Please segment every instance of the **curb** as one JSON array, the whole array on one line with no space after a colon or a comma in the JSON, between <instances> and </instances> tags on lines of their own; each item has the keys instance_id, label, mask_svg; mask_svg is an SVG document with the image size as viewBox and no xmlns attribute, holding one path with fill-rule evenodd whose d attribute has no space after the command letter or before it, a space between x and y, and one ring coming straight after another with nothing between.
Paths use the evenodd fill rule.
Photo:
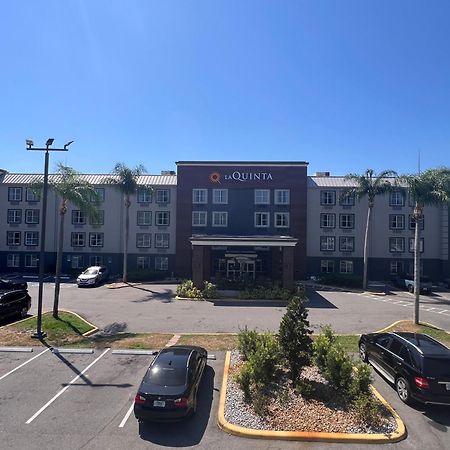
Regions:
<instances>
[{"instance_id":1,"label":"curb","mask_svg":"<svg viewBox=\"0 0 450 450\"><path fill-rule=\"evenodd\" d=\"M74 312L69 310L60 309L59 311L64 312L66 312L74 315L86 323L93 328L93 329L86 332L82 334L82 336L87 337L95 333L100 329L93 324L85 319L85 318Z\"/></svg>"},{"instance_id":2,"label":"curb","mask_svg":"<svg viewBox=\"0 0 450 450\"><path fill-rule=\"evenodd\" d=\"M225 418L225 406L228 376L231 356L231 352L227 351L225 361L223 379L219 402L218 415L218 426L227 433L242 437L258 439L271 439L286 440L309 441L334 442L367 443L390 443L397 442L406 438L407 434L406 428L400 417L375 388L371 385L371 390L376 396L391 413L393 415L397 425L396 431L390 434L366 434L344 433L310 432L301 432L279 431L259 430L247 428L229 423Z\"/></svg>"},{"instance_id":3,"label":"curb","mask_svg":"<svg viewBox=\"0 0 450 450\"><path fill-rule=\"evenodd\" d=\"M409 320L407 319L403 319L396 321L393 323L380 330L374 332L378 333L385 332L390 328L402 322L409 322ZM420 325L423 325L428 326L432 328L437 330L442 331L450 335L450 332L439 327L435 325L428 323L424 322L420 322L419 326Z\"/></svg>"}]
</instances>

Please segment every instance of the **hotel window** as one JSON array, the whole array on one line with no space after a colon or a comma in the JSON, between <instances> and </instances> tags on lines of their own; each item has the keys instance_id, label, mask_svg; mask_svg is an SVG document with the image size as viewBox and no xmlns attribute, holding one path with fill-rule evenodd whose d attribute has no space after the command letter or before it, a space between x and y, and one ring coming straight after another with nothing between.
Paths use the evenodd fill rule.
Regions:
<instances>
[{"instance_id":1,"label":"hotel window","mask_svg":"<svg viewBox=\"0 0 450 450\"><path fill-rule=\"evenodd\" d=\"M321 228L335 228L335 214L333 213L321 213L320 218L320 224Z\"/></svg>"},{"instance_id":2,"label":"hotel window","mask_svg":"<svg viewBox=\"0 0 450 450\"><path fill-rule=\"evenodd\" d=\"M228 213L226 212L218 212L214 211L216 212L212 212L212 226L215 227L227 227L228 223Z\"/></svg>"},{"instance_id":3,"label":"hotel window","mask_svg":"<svg viewBox=\"0 0 450 450\"><path fill-rule=\"evenodd\" d=\"M355 202L355 196L352 194L344 194L346 195L341 195L339 198L339 202L341 206L354 206Z\"/></svg>"},{"instance_id":4,"label":"hotel window","mask_svg":"<svg viewBox=\"0 0 450 450\"><path fill-rule=\"evenodd\" d=\"M28 209L26 210L25 211L25 223L30 224L38 224L39 222L39 217L40 213L39 209Z\"/></svg>"},{"instance_id":5,"label":"hotel window","mask_svg":"<svg viewBox=\"0 0 450 450\"><path fill-rule=\"evenodd\" d=\"M415 219L413 215L409 215L409 228L410 230L414 230L415 228L415 223L416 223ZM420 220L420 229L423 230L424 230L424 216L422 216L422 218Z\"/></svg>"},{"instance_id":6,"label":"hotel window","mask_svg":"<svg viewBox=\"0 0 450 450\"><path fill-rule=\"evenodd\" d=\"M11 268L15 268L20 267L20 255L18 254L8 254L7 257L7 267Z\"/></svg>"},{"instance_id":7,"label":"hotel window","mask_svg":"<svg viewBox=\"0 0 450 450\"><path fill-rule=\"evenodd\" d=\"M96 217L90 216L90 223L91 225L96 226L104 225L104 210L98 210L97 213Z\"/></svg>"},{"instance_id":8,"label":"hotel window","mask_svg":"<svg viewBox=\"0 0 450 450\"><path fill-rule=\"evenodd\" d=\"M137 214L137 225L140 226L147 226L151 225L151 211L138 211Z\"/></svg>"},{"instance_id":9,"label":"hotel window","mask_svg":"<svg viewBox=\"0 0 450 450\"><path fill-rule=\"evenodd\" d=\"M390 264L390 275L398 275L403 273L403 262L401 261L391 261Z\"/></svg>"},{"instance_id":10,"label":"hotel window","mask_svg":"<svg viewBox=\"0 0 450 450\"><path fill-rule=\"evenodd\" d=\"M103 263L103 257L100 255L91 255L89 258L90 266L101 266Z\"/></svg>"},{"instance_id":11,"label":"hotel window","mask_svg":"<svg viewBox=\"0 0 450 450\"><path fill-rule=\"evenodd\" d=\"M36 268L38 265L38 255L32 254L25 254L25 267L28 268Z\"/></svg>"},{"instance_id":12,"label":"hotel window","mask_svg":"<svg viewBox=\"0 0 450 450\"><path fill-rule=\"evenodd\" d=\"M392 253L401 253L405 251L405 245L404 238L402 237L392 237L390 238L389 239L389 251Z\"/></svg>"},{"instance_id":13,"label":"hotel window","mask_svg":"<svg viewBox=\"0 0 450 450\"><path fill-rule=\"evenodd\" d=\"M340 263L340 273L343 274L353 274L353 261L345 260L341 260Z\"/></svg>"},{"instance_id":14,"label":"hotel window","mask_svg":"<svg viewBox=\"0 0 450 450\"><path fill-rule=\"evenodd\" d=\"M213 192L213 204L228 204L228 189L213 189L212 194Z\"/></svg>"},{"instance_id":15,"label":"hotel window","mask_svg":"<svg viewBox=\"0 0 450 450\"><path fill-rule=\"evenodd\" d=\"M150 257L148 256L138 256L137 259L137 269L140 270L146 270L150 269Z\"/></svg>"},{"instance_id":16,"label":"hotel window","mask_svg":"<svg viewBox=\"0 0 450 450\"><path fill-rule=\"evenodd\" d=\"M404 228L404 215L394 214L390 215L389 216L389 228L393 230L403 230Z\"/></svg>"},{"instance_id":17,"label":"hotel window","mask_svg":"<svg viewBox=\"0 0 450 450\"><path fill-rule=\"evenodd\" d=\"M170 222L170 213L167 211L159 211L155 212L155 225L160 226L168 226Z\"/></svg>"},{"instance_id":18,"label":"hotel window","mask_svg":"<svg viewBox=\"0 0 450 450\"><path fill-rule=\"evenodd\" d=\"M77 225L84 225L86 222L86 217L84 212L80 210L73 210L72 213L72 224Z\"/></svg>"},{"instance_id":19,"label":"hotel window","mask_svg":"<svg viewBox=\"0 0 450 450\"><path fill-rule=\"evenodd\" d=\"M85 233L83 232L75 232L71 233L71 246L74 247L84 247L85 245Z\"/></svg>"},{"instance_id":20,"label":"hotel window","mask_svg":"<svg viewBox=\"0 0 450 450\"><path fill-rule=\"evenodd\" d=\"M354 250L354 237L348 236L341 236L339 239L339 250L342 252L353 252Z\"/></svg>"},{"instance_id":21,"label":"hotel window","mask_svg":"<svg viewBox=\"0 0 450 450\"><path fill-rule=\"evenodd\" d=\"M35 192L31 189L30 188L26 188L26 201L29 202L36 202L40 201L40 192Z\"/></svg>"},{"instance_id":22,"label":"hotel window","mask_svg":"<svg viewBox=\"0 0 450 450\"><path fill-rule=\"evenodd\" d=\"M7 222L10 224L20 224L22 219L22 210L18 209L8 209L7 216Z\"/></svg>"},{"instance_id":23,"label":"hotel window","mask_svg":"<svg viewBox=\"0 0 450 450\"><path fill-rule=\"evenodd\" d=\"M409 238L409 252L413 253L414 251L415 242L415 238ZM420 238L419 248L419 252L422 253L423 253L424 249L424 238Z\"/></svg>"},{"instance_id":24,"label":"hotel window","mask_svg":"<svg viewBox=\"0 0 450 450\"><path fill-rule=\"evenodd\" d=\"M340 228L343 229L353 229L355 224L355 215L353 214L340 214Z\"/></svg>"},{"instance_id":25,"label":"hotel window","mask_svg":"<svg viewBox=\"0 0 450 450\"><path fill-rule=\"evenodd\" d=\"M150 248L151 246L151 234L149 233L138 233L136 236L136 247L139 248Z\"/></svg>"},{"instance_id":26,"label":"hotel window","mask_svg":"<svg viewBox=\"0 0 450 450\"><path fill-rule=\"evenodd\" d=\"M24 245L27 246L37 246L39 241L39 232L32 231L28 231L24 233Z\"/></svg>"},{"instance_id":27,"label":"hotel window","mask_svg":"<svg viewBox=\"0 0 450 450\"><path fill-rule=\"evenodd\" d=\"M21 245L21 232L19 231L8 231L7 234L7 245L10 246L17 246Z\"/></svg>"},{"instance_id":28,"label":"hotel window","mask_svg":"<svg viewBox=\"0 0 450 450\"><path fill-rule=\"evenodd\" d=\"M83 255L72 255L71 258L71 268L76 269L83 269L84 267L84 259Z\"/></svg>"},{"instance_id":29,"label":"hotel window","mask_svg":"<svg viewBox=\"0 0 450 450\"><path fill-rule=\"evenodd\" d=\"M274 214L275 220L275 227L280 228L289 228L289 213L285 212L277 212Z\"/></svg>"},{"instance_id":30,"label":"hotel window","mask_svg":"<svg viewBox=\"0 0 450 450\"><path fill-rule=\"evenodd\" d=\"M193 211L192 214L192 226L206 226L207 224L207 212L205 211Z\"/></svg>"},{"instance_id":31,"label":"hotel window","mask_svg":"<svg viewBox=\"0 0 450 450\"><path fill-rule=\"evenodd\" d=\"M290 190L286 189L275 189L274 194L275 199L274 202L277 205L286 205L290 204Z\"/></svg>"},{"instance_id":32,"label":"hotel window","mask_svg":"<svg viewBox=\"0 0 450 450\"><path fill-rule=\"evenodd\" d=\"M138 203L150 203L152 200L152 193L150 189L142 188L141 187L138 191L138 197L137 199Z\"/></svg>"},{"instance_id":33,"label":"hotel window","mask_svg":"<svg viewBox=\"0 0 450 450\"><path fill-rule=\"evenodd\" d=\"M9 187L8 190L8 201L13 202L20 202L22 199L22 188L20 187Z\"/></svg>"},{"instance_id":34,"label":"hotel window","mask_svg":"<svg viewBox=\"0 0 450 450\"><path fill-rule=\"evenodd\" d=\"M320 265L320 272L323 273L333 273L334 271L334 261L330 260L321 260Z\"/></svg>"},{"instance_id":35,"label":"hotel window","mask_svg":"<svg viewBox=\"0 0 450 450\"><path fill-rule=\"evenodd\" d=\"M335 249L335 237L333 236L321 236L320 239L320 250L323 251L334 251Z\"/></svg>"},{"instance_id":36,"label":"hotel window","mask_svg":"<svg viewBox=\"0 0 450 450\"><path fill-rule=\"evenodd\" d=\"M395 207L400 207L404 206L405 202L405 196L403 192L401 191L394 191L389 194L389 205Z\"/></svg>"},{"instance_id":37,"label":"hotel window","mask_svg":"<svg viewBox=\"0 0 450 450\"><path fill-rule=\"evenodd\" d=\"M259 205L266 204L270 204L270 190L266 189L255 189L254 194L254 200L255 204Z\"/></svg>"},{"instance_id":38,"label":"hotel window","mask_svg":"<svg viewBox=\"0 0 450 450\"><path fill-rule=\"evenodd\" d=\"M166 256L156 256L155 259L155 270L166 271L168 270L168 257Z\"/></svg>"},{"instance_id":39,"label":"hotel window","mask_svg":"<svg viewBox=\"0 0 450 450\"><path fill-rule=\"evenodd\" d=\"M329 206L334 205L335 205L336 201L336 192L332 190L322 190L320 193L320 201L321 205Z\"/></svg>"},{"instance_id":40,"label":"hotel window","mask_svg":"<svg viewBox=\"0 0 450 450\"><path fill-rule=\"evenodd\" d=\"M155 248L169 248L169 234L167 233L156 233L155 236Z\"/></svg>"},{"instance_id":41,"label":"hotel window","mask_svg":"<svg viewBox=\"0 0 450 450\"><path fill-rule=\"evenodd\" d=\"M104 241L104 234L102 233L89 233L89 246L92 247L103 247Z\"/></svg>"},{"instance_id":42,"label":"hotel window","mask_svg":"<svg viewBox=\"0 0 450 450\"><path fill-rule=\"evenodd\" d=\"M193 189L192 192L192 203L195 204L206 204L208 201L208 193L207 189Z\"/></svg>"},{"instance_id":43,"label":"hotel window","mask_svg":"<svg viewBox=\"0 0 450 450\"><path fill-rule=\"evenodd\" d=\"M96 194L96 196L91 194L90 197L90 201L93 202L97 201L100 202L104 202L105 198L105 189L103 188L94 188L94 190Z\"/></svg>"},{"instance_id":44,"label":"hotel window","mask_svg":"<svg viewBox=\"0 0 450 450\"><path fill-rule=\"evenodd\" d=\"M166 204L170 203L170 193L169 189L157 189L156 192L156 203L161 204Z\"/></svg>"},{"instance_id":45,"label":"hotel window","mask_svg":"<svg viewBox=\"0 0 450 450\"><path fill-rule=\"evenodd\" d=\"M254 216L254 221L255 227L259 228L261 227L262 228L269 227L269 213L267 212L256 212Z\"/></svg>"}]
</instances>

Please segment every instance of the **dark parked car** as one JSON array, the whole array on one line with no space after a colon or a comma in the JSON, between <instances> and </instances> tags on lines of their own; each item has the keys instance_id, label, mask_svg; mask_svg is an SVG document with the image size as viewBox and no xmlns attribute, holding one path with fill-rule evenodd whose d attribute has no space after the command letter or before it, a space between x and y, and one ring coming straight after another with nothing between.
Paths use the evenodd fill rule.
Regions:
<instances>
[{"instance_id":1,"label":"dark parked car","mask_svg":"<svg viewBox=\"0 0 450 450\"><path fill-rule=\"evenodd\" d=\"M20 290L0 290L0 320L4 319L11 316L19 316L25 318L31 306L31 298L27 291L27 290L22 289Z\"/></svg>"},{"instance_id":2,"label":"dark parked car","mask_svg":"<svg viewBox=\"0 0 450 450\"><path fill-rule=\"evenodd\" d=\"M410 293L414 293L415 284L414 279L414 275L409 274L405 274L397 277L395 283L399 287L403 289L407 289ZM420 289L421 293L431 294L432 290L432 283L429 277L425 276L420 276Z\"/></svg>"},{"instance_id":3,"label":"dark parked car","mask_svg":"<svg viewBox=\"0 0 450 450\"><path fill-rule=\"evenodd\" d=\"M411 403L414 399L427 404L441 404L450 405L450 349L434 339L424 334L403 332L395 333L375 333L362 335L359 342L360 357L363 361L368 362L390 382L395 385L396 390L401 400L405 403Z\"/></svg>"},{"instance_id":4,"label":"dark parked car","mask_svg":"<svg viewBox=\"0 0 450 450\"><path fill-rule=\"evenodd\" d=\"M98 286L102 282L107 280L109 276L109 272L106 266L92 266L89 267L79 275L77 279L77 283L78 287L85 286Z\"/></svg>"},{"instance_id":5,"label":"dark parked car","mask_svg":"<svg viewBox=\"0 0 450 450\"><path fill-rule=\"evenodd\" d=\"M1 278L0 281L0 290L10 290L25 289L25 291L28 287L26 281L13 280Z\"/></svg>"},{"instance_id":6,"label":"dark parked car","mask_svg":"<svg viewBox=\"0 0 450 450\"><path fill-rule=\"evenodd\" d=\"M183 419L196 412L197 404L197 395L201 379L206 366L207 352L204 348L192 346L171 346L160 351L155 358L146 373L135 397L134 410L135 417L141 422L150 421L174 421Z\"/></svg>"}]
</instances>

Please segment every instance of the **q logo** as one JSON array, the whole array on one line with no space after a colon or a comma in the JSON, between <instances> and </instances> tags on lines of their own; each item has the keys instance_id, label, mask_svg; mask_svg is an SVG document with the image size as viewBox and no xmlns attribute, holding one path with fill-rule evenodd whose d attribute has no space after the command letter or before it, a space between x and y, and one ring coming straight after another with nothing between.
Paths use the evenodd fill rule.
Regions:
<instances>
[{"instance_id":1,"label":"q logo","mask_svg":"<svg viewBox=\"0 0 450 450\"><path fill-rule=\"evenodd\" d=\"M214 172L209 175L209 179L212 183L216 183L220 184L220 181L221 177L219 173L218 172Z\"/></svg>"}]
</instances>

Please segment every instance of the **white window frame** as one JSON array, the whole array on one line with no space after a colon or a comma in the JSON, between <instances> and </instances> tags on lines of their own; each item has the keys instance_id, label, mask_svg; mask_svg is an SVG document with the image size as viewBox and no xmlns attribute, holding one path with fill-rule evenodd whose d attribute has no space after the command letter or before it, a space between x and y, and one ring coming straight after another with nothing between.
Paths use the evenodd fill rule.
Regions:
<instances>
[{"instance_id":1,"label":"white window frame","mask_svg":"<svg viewBox=\"0 0 450 450\"><path fill-rule=\"evenodd\" d=\"M31 189L27 187L26 190L26 201L29 202L36 202L40 201L40 194L35 194Z\"/></svg>"},{"instance_id":2,"label":"white window frame","mask_svg":"<svg viewBox=\"0 0 450 450\"><path fill-rule=\"evenodd\" d=\"M320 228L332 229L335 228L336 222L336 217L335 213L321 213L320 216ZM325 218L333 219L331 220L326 220L327 224L326 225L325 222ZM331 224L329 224L327 223L331 222Z\"/></svg>"},{"instance_id":3,"label":"white window frame","mask_svg":"<svg viewBox=\"0 0 450 450\"><path fill-rule=\"evenodd\" d=\"M169 248L170 233L155 233L155 248Z\"/></svg>"},{"instance_id":4,"label":"white window frame","mask_svg":"<svg viewBox=\"0 0 450 450\"><path fill-rule=\"evenodd\" d=\"M212 226L215 227L227 227L228 225L228 212L222 211L213 211L212 214Z\"/></svg>"},{"instance_id":5,"label":"white window frame","mask_svg":"<svg viewBox=\"0 0 450 450\"><path fill-rule=\"evenodd\" d=\"M402 237L389 237L389 252L392 253L404 253L405 249L405 245L404 238ZM401 243L401 245L397 244Z\"/></svg>"},{"instance_id":6,"label":"white window frame","mask_svg":"<svg viewBox=\"0 0 450 450\"><path fill-rule=\"evenodd\" d=\"M340 236L339 239L339 251L342 252L354 252L355 240L353 236ZM347 245L351 242L351 246Z\"/></svg>"},{"instance_id":7,"label":"white window frame","mask_svg":"<svg viewBox=\"0 0 450 450\"><path fill-rule=\"evenodd\" d=\"M157 189L156 192L156 203L161 204L166 204L170 203L170 190L168 189Z\"/></svg>"},{"instance_id":8,"label":"white window frame","mask_svg":"<svg viewBox=\"0 0 450 450\"><path fill-rule=\"evenodd\" d=\"M274 204L277 205L289 205L290 203L290 190L288 189L275 189L274 192Z\"/></svg>"},{"instance_id":9,"label":"white window frame","mask_svg":"<svg viewBox=\"0 0 450 450\"><path fill-rule=\"evenodd\" d=\"M40 210L38 209L26 209L25 212L25 223L28 224L39 224L40 216Z\"/></svg>"},{"instance_id":10,"label":"white window frame","mask_svg":"<svg viewBox=\"0 0 450 450\"><path fill-rule=\"evenodd\" d=\"M98 217L96 218L95 219L92 215L90 218L90 224L93 226L100 226L104 225L104 210L98 210L97 213Z\"/></svg>"},{"instance_id":11,"label":"white window frame","mask_svg":"<svg viewBox=\"0 0 450 450\"><path fill-rule=\"evenodd\" d=\"M354 266L353 261L349 260L340 260L339 269L340 267L340 273L343 274L353 274L354 272Z\"/></svg>"},{"instance_id":12,"label":"white window frame","mask_svg":"<svg viewBox=\"0 0 450 450\"><path fill-rule=\"evenodd\" d=\"M254 215L254 224L255 228L269 228L270 226L270 213L268 212L255 212Z\"/></svg>"},{"instance_id":13,"label":"white window frame","mask_svg":"<svg viewBox=\"0 0 450 450\"><path fill-rule=\"evenodd\" d=\"M90 266L99 266L103 265L103 257L100 255L91 255L90 254L89 259Z\"/></svg>"},{"instance_id":14,"label":"white window frame","mask_svg":"<svg viewBox=\"0 0 450 450\"><path fill-rule=\"evenodd\" d=\"M71 247L85 247L86 243L86 236L85 232L72 232L71 235Z\"/></svg>"},{"instance_id":15,"label":"white window frame","mask_svg":"<svg viewBox=\"0 0 450 450\"><path fill-rule=\"evenodd\" d=\"M98 199L99 202L104 202L105 198L105 188L97 188L98 187L94 188L95 193L96 192ZM91 194L90 199L91 203L95 201L95 197Z\"/></svg>"},{"instance_id":16,"label":"white window frame","mask_svg":"<svg viewBox=\"0 0 450 450\"><path fill-rule=\"evenodd\" d=\"M389 206L396 207L403 207L405 204L405 196L403 192L401 191L394 191L389 193Z\"/></svg>"},{"instance_id":17,"label":"white window frame","mask_svg":"<svg viewBox=\"0 0 450 450\"><path fill-rule=\"evenodd\" d=\"M205 211L193 211L192 214L192 226L195 227L203 227L207 226L207 212Z\"/></svg>"},{"instance_id":18,"label":"white window frame","mask_svg":"<svg viewBox=\"0 0 450 450\"><path fill-rule=\"evenodd\" d=\"M72 210L72 224L75 225L85 225L86 223L86 214L83 212L85 211L77 210Z\"/></svg>"},{"instance_id":19,"label":"white window frame","mask_svg":"<svg viewBox=\"0 0 450 450\"><path fill-rule=\"evenodd\" d=\"M152 222L152 212L150 211L137 211L137 225L140 226L151 226Z\"/></svg>"},{"instance_id":20,"label":"white window frame","mask_svg":"<svg viewBox=\"0 0 450 450\"><path fill-rule=\"evenodd\" d=\"M89 235L89 247L103 247L104 245L104 233L96 232L90 232Z\"/></svg>"},{"instance_id":21,"label":"white window frame","mask_svg":"<svg viewBox=\"0 0 450 450\"><path fill-rule=\"evenodd\" d=\"M403 261L390 261L390 269L389 271L390 275L398 275L404 272L404 266Z\"/></svg>"},{"instance_id":22,"label":"white window frame","mask_svg":"<svg viewBox=\"0 0 450 450\"><path fill-rule=\"evenodd\" d=\"M151 233L137 233L136 236L136 247L139 248L151 248Z\"/></svg>"},{"instance_id":23,"label":"white window frame","mask_svg":"<svg viewBox=\"0 0 450 450\"><path fill-rule=\"evenodd\" d=\"M215 204L228 204L228 189L213 189L212 194L212 203Z\"/></svg>"},{"instance_id":24,"label":"white window frame","mask_svg":"<svg viewBox=\"0 0 450 450\"><path fill-rule=\"evenodd\" d=\"M7 246L11 247L16 246L20 246L21 244L21 232L19 231L7 231Z\"/></svg>"},{"instance_id":25,"label":"white window frame","mask_svg":"<svg viewBox=\"0 0 450 450\"><path fill-rule=\"evenodd\" d=\"M330 252L330 251L334 252L335 250L335 246L336 240L335 236L320 236L320 250L323 251Z\"/></svg>"},{"instance_id":26,"label":"white window frame","mask_svg":"<svg viewBox=\"0 0 450 450\"><path fill-rule=\"evenodd\" d=\"M156 256L155 259L155 270L163 271L167 271L168 270L168 266L169 258L166 256Z\"/></svg>"},{"instance_id":27,"label":"white window frame","mask_svg":"<svg viewBox=\"0 0 450 450\"><path fill-rule=\"evenodd\" d=\"M71 268L74 269L83 269L84 267L84 255L71 255Z\"/></svg>"},{"instance_id":28,"label":"white window frame","mask_svg":"<svg viewBox=\"0 0 450 450\"><path fill-rule=\"evenodd\" d=\"M415 230L415 220L414 215L409 215L409 229L411 230ZM423 214L420 220L420 224L421 230L424 230L424 220L425 218Z\"/></svg>"},{"instance_id":29,"label":"white window frame","mask_svg":"<svg viewBox=\"0 0 450 450\"><path fill-rule=\"evenodd\" d=\"M168 211L156 211L155 214L155 225L158 226L169 226L170 222L170 212Z\"/></svg>"},{"instance_id":30,"label":"white window frame","mask_svg":"<svg viewBox=\"0 0 450 450\"><path fill-rule=\"evenodd\" d=\"M24 234L24 245L27 246L38 246L39 244L39 232L35 231L25 231Z\"/></svg>"},{"instance_id":31,"label":"white window frame","mask_svg":"<svg viewBox=\"0 0 450 450\"><path fill-rule=\"evenodd\" d=\"M7 212L7 223L10 224L20 224L22 221L22 210L20 209L8 209Z\"/></svg>"},{"instance_id":32,"label":"white window frame","mask_svg":"<svg viewBox=\"0 0 450 450\"><path fill-rule=\"evenodd\" d=\"M137 270L149 270L151 267L151 261L150 256L137 256L136 264Z\"/></svg>"},{"instance_id":33,"label":"white window frame","mask_svg":"<svg viewBox=\"0 0 450 450\"><path fill-rule=\"evenodd\" d=\"M203 188L196 188L192 189L192 203L195 204L207 204L208 202L208 190Z\"/></svg>"},{"instance_id":34,"label":"white window frame","mask_svg":"<svg viewBox=\"0 0 450 450\"><path fill-rule=\"evenodd\" d=\"M403 230L405 227L405 216L402 214L390 214L389 217L389 228L392 230Z\"/></svg>"},{"instance_id":35,"label":"white window frame","mask_svg":"<svg viewBox=\"0 0 450 450\"><path fill-rule=\"evenodd\" d=\"M9 253L7 256L7 267L10 268L16 268L20 267L20 254L16 253Z\"/></svg>"},{"instance_id":36,"label":"white window frame","mask_svg":"<svg viewBox=\"0 0 450 450\"><path fill-rule=\"evenodd\" d=\"M138 191L137 202L140 203L151 203L152 201L152 194L151 190L144 188L140 188Z\"/></svg>"},{"instance_id":37,"label":"white window frame","mask_svg":"<svg viewBox=\"0 0 450 450\"><path fill-rule=\"evenodd\" d=\"M38 259L39 259L37 254L25 254L25 262L24 266L27 268L37 268L38 266Z\"/></svg>"},{"instance_id":38,"label":"white window frame","mask_svg":"<svg viewBox=\"0 0 450 450\"><path fill-rule=\"evenodd\" d=\"M270 190L268 189L255 189L254 192L254 204L257 205L269 205L270 203Z\"/></svg>"},{"instance_id":39,"label":"white window frame","mask_svg":"<svg viewBox=\"0 0 450 450\"><path fill-rule=\"evenodd\" d=\"M344 213L339 215L339 223L340 229L353 229L355 226L355 214L352 214Z\"/></svg>"},{"instance_id":40,"label":"white window frame","mask_svg":"<svg viewBox=\"0 0 450 450\"><path fill-rule=\"evenodd\" d=\"M332 260L321 260L320 263L320 273L334 273L334 261Z\"/></svg>"},{"instance_id":41,"label":"white window frame","mask_svg":"<svg viewBox=\"0 0 450 450\"><path fill-rule=\"evenodd\" d=\"M274 215L274 227L279 228L289 228L290 226L290 216L289 212L275 212Z\"/></svg>"},{"instance_id":42,"label":"white window frame","mask_svg":"<svg viewBox=\"0 0 450 450\"><path fill-rule=\"evenodd\" d=\"M415 238L414 237L410 237L409 240L409 251L410 253L414 253ZM420 253L423 253L424 251L424 239L422 236L420 239L419 249Z\"/></svg>"},{"instance_id":43,"label":"white window frame","mask_svg":"<svg viewBox=\"0 0 450 450\"><path fill-rule=\"evenodd\" d=\"M332 190L321 190L320 193L320 204L324 206L332 206L336 204L336 191Z\"/></svg>"},{"instance_id":44,"label":"white window frame","mask_svg":"<svg viewBox=\"0 0 450 450\"><path fill-rule=\"evenodd\" d=\"M22 200L22 187L9 187L8 190L8 201L11 202L21 202Z\"/></svg>"},{"instance_id":45,"label":"white window frame","mask_svg":"<svg viewBox=\"0 0 450 450\"><path fill-rule=\"evenodd\" d=\"M341 206L345 206L347 207L356 205L355 204L355 195L353 194L346 194L348 195L340 196L339 198L339 202Z\"/></svg>"}]
</instances>

